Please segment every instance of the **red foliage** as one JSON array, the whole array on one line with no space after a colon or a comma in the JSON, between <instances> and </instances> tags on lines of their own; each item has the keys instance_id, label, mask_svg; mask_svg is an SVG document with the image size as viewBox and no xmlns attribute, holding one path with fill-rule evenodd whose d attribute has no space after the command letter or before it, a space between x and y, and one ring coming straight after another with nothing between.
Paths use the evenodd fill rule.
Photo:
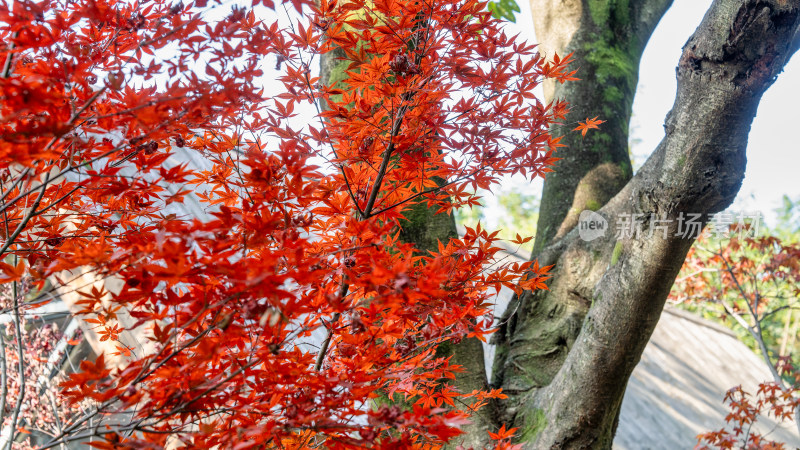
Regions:
<instances>
[{"instance_id":1,"label":"red foliage","mask_svg":"<svg viewBox=\"0 0 800 450\"><path fill-rule=\"evenodd\" d=\"M779 423L793 422L800 406L800 373L792 365L790 355L779 355L774 343L775 339L767 330L774 327L774 315L781 312L790 314L800 293L800 244L783 242L775 236L742 237L751 230L732 227L731 232L739 231L739 236L718 244L718 250L708 250L709 239L701 239L689 254L682 270L689 275L679 278L672 294L673 300L718 308L720 316L733 319L752 339L773 376L773 381L761 383L754 397L740 386L729 389L724 399L731 412L726 416L727 427L698 435L698 449L784 449L784 444L767 439L768 433L762 435L753 427L760 417L770 415Z\"/></svg>"},{"instance_id":2,"label":"red foliage","mask_svg":"<svg viewBox=\"0 0 800 450\"><path fill-rule=\"evenodd\" d=\"M732 430L724 429L703 433L697 436L699 443L695 449L747 449L778 450L786 448L782 443L769 440L766 436L755 431L752 427L759 417L768 414L773 416L779 421L792 421L794 410L800 405L800 401L794 396L798 389L784 389L774 382L760 383L755 400L739 385L726 392L725 401L730 409L730 413L726 416L726 421Z\"/></svg>"},{"instance_id":3,"label":"red foliage","mask_svg":"<svg viewBox=\"0 0 800 450\"><path fill-rule=\"evenodd\" d=\"M498 264L490 274L484 270L498 250L496 234L477 228L426 253L398 239L404 216L416 200L445 212L476 203L475 188L489 188L503 174L542 176L549 171L558 142L545 131L566 112L565 104L541 105L532 92L545 76L573 80L566 58L545 62L531 46L506 35L481 1L463 0L293 1L274 10L271 0L255 1L252 9L196 1L186 6L161 0L138 3L115 0L41 0L0 4L0 62L5 62L0 79L0 173L2 184L4 283L27 276L41 288L49 276L69 282L68 270L85 271L125 281L119 291L86 290L77 305L103 341L116 342L122 363L86 362L62 384L66 398L75 403L91 400L92 408L67 420L53 442L92 438L95 448L151 447L179 441L193 448L303 447L313 443L335 449L362 445L407 448L437 445L455 436L471 412L501 392L457 392L446 384L459 369L435 353L439 343L490 333L492 292L502 287L544 288L548 268L532 264ZM311 64L338 48L349 65L345 80L335 85L314 75ZM180 216L168 208L191 197L198 197L209 219ZM266 58L278 60L280 91L263 84ZM131 411L130 422L111 421L106 428L90 427L90 419ZM150 342L152 351L138 351L120 340L126 330ZM366 407L380 396L409 400L413 407ZM312 123L296 112L318 104L328 105ZM316 329L329 336L322 348L306 344ZM203 165L173 162L177 147ZM126 326L118 316L123 311L137 322ZM504 443L513 431L502 429L495 434Z\"/></svg>"}]
</instances>

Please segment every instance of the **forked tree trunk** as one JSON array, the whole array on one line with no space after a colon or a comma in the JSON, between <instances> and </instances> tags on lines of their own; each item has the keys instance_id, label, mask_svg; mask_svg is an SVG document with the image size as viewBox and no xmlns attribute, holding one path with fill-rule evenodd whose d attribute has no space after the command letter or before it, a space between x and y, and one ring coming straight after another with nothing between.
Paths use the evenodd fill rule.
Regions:
<instances>
[{"instance_id":1,"label":"forked tree trunk","mask_svg":"<svg viewBox=\"0 0 800 450\"><path fill-rule=\"evenodd\" d=\"M603 181L594 177L599 172L616 184L608 163L616 164L621 150L627 154L627 138L620 142L615 136L626 135L632 96L620 88L635 89L635 75L627 75L628 68L636 68L645 42L670 2L654 1L581 2L580 28L566 42L566 51L576 50L578 67L588 67L590 89L565 85L562 91L582 120L605 112L589 109L611 101L619 89L626 114L602 117L609 120L590 150L573 141L563 163L546 183L536 246L540 263L557 264L550 290L523 295L499 338L496 382L511 396L504 408L506 421L520 427L526 448L611 448L626 384L659 318L667 295L693 239L678 237L679 218L689 213L701 214L704 221L731 204L744 177L747 136L760 99L795 50L800 13L800 1L716 0L689 41L678 64L678 93L665 125L666 136L639 172L611 199L603 198L611 189L592 191ZM584 209L596 210L610 223L637 214L643 219L640 236L617 240L613 232L590 242L582 240L572 218ZM606 45L618 45L618 51L594 51L590 42L604 23L607 29L600 31ZM618 71L620 84L595 74ZM573 193L572 205L554 195L553 191ZM548 42L547 31L539 37ZM546 17L558 15L556 8Z\"/></svg>"}]
</instances>

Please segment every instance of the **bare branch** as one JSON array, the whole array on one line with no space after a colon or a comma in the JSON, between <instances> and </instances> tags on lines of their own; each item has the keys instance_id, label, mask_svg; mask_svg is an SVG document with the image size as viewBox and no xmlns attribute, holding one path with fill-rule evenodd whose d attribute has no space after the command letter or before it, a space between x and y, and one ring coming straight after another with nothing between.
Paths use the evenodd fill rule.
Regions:
<instances>
[{"instance_id":1,"label":"bare branch","mask_svg":"<svg viewBox=\"0 0 800 450\"><path fill-rule=\"evenodd\" d=\"M14 323L17 340L18 360L18 387L19 391L17 400L12 416L9 439L6 446L6 450L11 450L17 431L17 425L19 416L26 392L25 377L25 368L24 347L20 324L21 320L18 307L18 300L17 283L14 282L13 292L14 314Z\"/></svg>"}]
</instances>

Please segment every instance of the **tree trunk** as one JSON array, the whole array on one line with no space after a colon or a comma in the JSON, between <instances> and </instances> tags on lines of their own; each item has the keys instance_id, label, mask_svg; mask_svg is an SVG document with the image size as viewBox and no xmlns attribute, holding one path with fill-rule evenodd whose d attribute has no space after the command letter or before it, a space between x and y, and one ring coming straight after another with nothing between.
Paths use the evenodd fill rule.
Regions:
<instances>
[{"instance_id":1,"label":"tree trunk","mask_svg":"<svg viewBox=\"0 0 800 450\"><path fill-rule=\"evenodd\" d=\"M570 2L564 17L559 17L563 2L534 2L537 30L548 48L573 50L584 81L554 89L552 95L565 95L573 109L572 121L602 115L604 133L583 144L574 134L555 173L546 180L535 253L541 264L556 264L550 290L524 294L508 311L515 311L499 334L495 381L510 397L500 418L520 428L520 440L529 448L611 448L626 384L657 322L671 285L693 240L677 236L679 219L690 213L702 213L702 223L731 204L744 178L746 139L760 99L796 48L800 1L716 0L685 48L678 67L678 96L665 124L666 136L641 170L617 194L606 197L614 189L592 190L602 181L593 179L598 172L615 186L627 176L627 127L635 81L635 69L647 38L670 3L665 1ZM575 225L582 209L594 209L611 224L637 213L641 219L641 234L622 239L609 232L594 241L584 241ZM575 25L573 32L564 23Z\"/></svg>"},{"instance_id":2,"label":"tree trunk","mask_svg":"<svg viewBox=\"0 0 800 450\"><path fill-rule=\"evenodd\" d=\"M566 100L571 108L564 125L554 127L550 132L555 136L561 136L566 147L558 151L559 162L545 180L534 252L538 252L555 237L562 236L577 223L579 213L585 209L596 210L608 201L633 176L628 150L628 129L638 77L639 62L645 46L657 23L672 2L668 0L629 1L531 0L531 7L540 51L547 56L573 54L580 81L557 84L552 79L545 82L545 100L549 102L556 98ZM572 131L576 123L599 115L606 122L599 131L583 136Z\"/></svg>"}]
</instances>

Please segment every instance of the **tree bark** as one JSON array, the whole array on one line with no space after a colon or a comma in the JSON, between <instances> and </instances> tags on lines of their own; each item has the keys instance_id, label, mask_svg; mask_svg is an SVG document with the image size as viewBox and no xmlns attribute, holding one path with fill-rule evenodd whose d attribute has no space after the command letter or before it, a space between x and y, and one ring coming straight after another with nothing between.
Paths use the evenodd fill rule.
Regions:
<instances>
[{"instance_id":1,"label":"tree bark","mask_svg":"<svg viewBox=\"0 0 800 450\"><path fill-rule=\"evenodd\" d=\"M592 241L583 240L574 225L562 226L573 212L582 180L603 164L604 151L611 162L618 161L621 126L627 136L627 119L604 124L612 146L593 151L580 163L575 150L560 165L544 194L537 247L540 264L557 264L549 291L524 294L508 311L514 311L500 335L495 381L510 395L503 418L519 428L524 448L610 448L627 382L657 322L671 285L693 240L677 236L679 219L689 213L702 213L702 223L731 204L744 178L746 138L761 97L797 48L794 42L800 20L800 1L715 0L698 29L686 45L677 70L678 94L666 122L664 139L640 171L622 189L600 208L592 208L612 224L622 217L641 214L641 235L619 239L611 233ZM623 4L651 19L668 6L668 2L600 2L583 1L580 26L592 29L606 20L614 30L614 15L597 14L599 3L618 7ZM572 100L573 110L584 111L580 95ZM574 197L572 202L553 197L554 189L564 189L557 194ZM640 43L649 26L635 28ZM603 81L594 76L596 90L600 92ZM579 53L577 64L583 67L586 60ZM617 64L607 58L599 64ZM573 36L584 36L579 29ZM588 104L596 106L596 97Z\"/></svg>"},{"instance_id":2,"label":"tree bark","mask_svg":"<svg viewBox=\"0 0 800 450\"><path fill-rule=\"evenodd\" d=\"M617 193L633 175L628 150L628 128L638 77L638 66L647 41L672 0L629 1L625 0L530 0L539 47L547 57L573 55L580 80L563 84L550 80L544 83L545 100L564 99L570 104L570 111L564 124L552 128L551 134L561 137L566 146L556 154L560 159L545 180L534 251L534 255L554 238L562 236L577 223L578 215L584 209L596 210ZM571 131L576 123L599 115L606 122L599 131L583 136Z\"/></svg>"}]
</instances>

